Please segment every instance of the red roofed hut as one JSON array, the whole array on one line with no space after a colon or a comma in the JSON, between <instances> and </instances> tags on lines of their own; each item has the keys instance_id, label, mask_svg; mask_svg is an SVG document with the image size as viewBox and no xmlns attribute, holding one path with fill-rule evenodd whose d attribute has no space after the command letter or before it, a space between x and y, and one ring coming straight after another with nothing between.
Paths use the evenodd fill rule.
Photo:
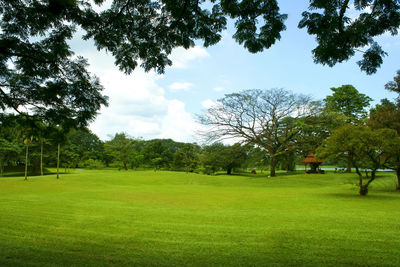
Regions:
<instances>
[{"instance_id":1,"label":"red roofed hut","mask_svg":"<svg viewBox=\"0 0 400 267\"><path fill-rule=\"evenodd\" d=\"M305 169L306 173L324 173L324 172L322 169L321 171L319 167L322 163L322 160L315 157L314 153L310 153L302 162L305 163ZM311 169L307 171L307 164L309 164Z\"/></svg>"}]
</instances>

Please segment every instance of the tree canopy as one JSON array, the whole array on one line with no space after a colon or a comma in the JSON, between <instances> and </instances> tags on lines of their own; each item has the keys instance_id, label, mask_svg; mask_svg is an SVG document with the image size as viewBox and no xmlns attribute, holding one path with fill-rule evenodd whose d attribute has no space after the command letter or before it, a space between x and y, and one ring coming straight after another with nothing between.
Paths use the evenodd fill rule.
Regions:
<instances>
[{"instance_id":1,"label":"tree canopy","mask_svg":"<svg viewBox=\"0 0 400 267\"><path fill-rule=\"evenodd\" d=\"M361 70L369 74L374 74L383 62L383 57L388 55L377 42L374 38L388 32L392 35L397 35L400 24L400 2L397 0L356 0L352 1L348 0L331 1L311 0L309 7L311 12L305 11L302 15L303 17L299 24L299 28L307 28L308 34L315 35L318 45L313 51L314 61L325 65L331 66L349 59L358 51L363 52L363 59L357 62ZM348 12L352 6L358 15L352 18Z\"/></svg>"},{"instance_id":2,"label":"tree canopy","mask_svg":"<svg viewBox=\"0 0 400 267\"><path fill-rule=\"evenodd\" d=\"M400 140L395 130L385 128L383 129L373 130L365 126L356 126L351 124L347 124L333 132L331 136L327 138L324 142L318 149L318 157L326 158L333 157L335 158L348 156L357 173L359 178L360 195L366 195L368 192L368 186L376 178L375 174L378 169L386 166L396 151L398 156L398 149L396 149L400 144ZM360 168L371 169L371 177L364 183L362 174Z\"/></svg>"},{"instance_id":3,"label":"tree canopy","mask_svg":"<svg viewBox=\"0 0 400 267\"><path fill-rule=\"evenodd\" d=\"M226 138L239 138L245 142L257 145L266 150L271 158L271 176L275 176L275 168L278 156L287 154L297 149L298 145L294 140L301 131L302 127L300 121L313 114L312 104L308 96L301 95L297 95L282 89L277 89L265 90L253 89L231 94L227 94L224 98L220 99L215 106L208 109L205 115L199 117L201 124L209 127L206 131L205 136L210 140L220 140Z\"/></svg>"},{"instance_id":4,"label":"tree canopy","mask_svg":"<svg viewBox=\"0 0 400 267\"><path fill-rule=\"evenodd\" d=\"M85 124L93 118L100 106L107 103L106 97L100 94L102 89L97 78L87 71L87 61L79 55L75 56L68 43L78 28L84 30L84 39L94 39L96 48L109 51L115 58L115 64L126 73L132 72L139 65L147 71L153 69L160 73L164 73L165 67L172 64L169 56L175 47L190 48L197 40L202 40L205 47L218 43L221 39L221 32L226 29L228 19L233 20L236 30L232 37L252 53L260 52L270 47L281 38L281 32L285 30L285 22L287 15L280 12L278 0L254 0L238 1L216 0L208 1L188 0L182 1L160 0L114 0L110 7L97 8L106 2L105 0L84 1L68 0L3 0L0 4L1 25L0 44L0 106L1 110L12 109L19 113L57 122ZM388 32L396 36L400 23L400 5L398 0L364 0L322 1L312 0L309 6L310 11L305 11L299 24L299 28L307 28L309 34L316 35L318 46L313 50L315 62L332 66L353 56L357 50L365 48L364 57L359 63L360 67L369 74L376 72L386 54L373 38ZM360 13L356 18L350 18L348 12L351 6Z\"/></svg>"},{"instance_id":5,"label":"tree canopy","mask_svg":"<svg viewBox=\"0 0 400 267\"><path fill-rule=\"evenodd\" d=\"M101 105L107 105L107 97L101 94L102 88L97 77L87 71L87 60L73 52L68 44L78 29L84 30L83 39L93 39L97 49L109 51L114 57L116 65L126 73L131 73L138 65L147 71L152 69L162 74L172 62L169 57L173 49L178 47L189 48L199 39L205 47L218 43L221 39L221 34L227 27L228 19L233 20L235 28L234 39L252 54L269 48L281 38L281 34L285 29L286 14L281 13L278 0L254 0L238 1L216 0L186 0L182 1L168 0L113 0L110 7L105 7L105 0L84 1L68 0L2 0L0 4L0 109L5 111L10 109L24 116L50 124L62 125L66 129L70 127L84 126L94 118ZM364 0L322 1L312 0L309 6L310 11L305 11L299 24L299 28L307 28L309 34L316 35L318 46L313 50L315 62L331 66L349 59L359 50L365 48L364 57L359 63L361 69L370 74L376 72L386 54L373 38L386 33L397 35L400 24L400 5L398 0ZM348 12L351 6L360 13L356 18L350 19Z\"/></svg>"},{"instance_id":6,"label":"tree canopy","mask_svg":"<svg viewBox=\"0 0 400 267\"><path fill-rule=\"evenodd\" d=\"M325 105L328 110L336 112L345 116L349 122L356 122L361 120L367 116L367 111L365 110L369 105L372 99L364 94L358 92L358 91L354 86L350 85L344 85L337 88L331 88L333 94L328 96L324 99Z\"/></svg>"}]
</instances>

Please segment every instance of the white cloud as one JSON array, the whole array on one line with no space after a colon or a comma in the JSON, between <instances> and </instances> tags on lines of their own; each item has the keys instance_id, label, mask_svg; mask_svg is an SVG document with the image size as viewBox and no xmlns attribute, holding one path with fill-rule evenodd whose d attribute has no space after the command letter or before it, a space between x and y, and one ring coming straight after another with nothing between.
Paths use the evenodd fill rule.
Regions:
<instances>
[{"instance_id":1,"label":"white cloud","mask_svg":"<svg viewBox=\"0 0 400 267\"><path fill-rule=\"evenodd\" d=\"M205 48L198 46L194 46L194 47L187 49L182 48L178 48L174 49L170 57L173 63L172 67L174 68L178 68L182 69L184 68L188 68L188 64L193 61L198 60L202 58L209 57L210 55L206 50Z\"/></svg>"},{"instance_id":2,"label":"white cloud","mask_svg":"<svg viewBox=\"0 0 400 267\"><path fill-rule=\"evenodd\" d=\"M206 109L208 109L218 104L219 103L210 99L208 99L203 101L202 100L201 105Z\"/></svg>"},{"instance_id":3,"label":"white cloud","mask_svg":"<svg viewBox=\"0 0 400 267\"><path fill-rule=\"evenodd\" d=\"M146 73L141 68L136 70L130 75L126 75L121 72L114 66L110 64L109 56L104 54L103 62L98 62L98 55L88 53L84 55L89 59L90 63L94 62L99 63L91 65L91 71L97 75L105 89L103 93L109 97L109 107L103 107L96 119L90 126L91 130L103 140L108 139L116 133L124 132L133 137L141 137L145 139L162 138L170 138L178 141L191 142L195 141L194 136L196 129L196 124L191 114L186 111L184 103L178 100L166 98L164 89L157 84L157 81L163 77L153 72Z\"/></svg>"},{"instance_id":4,"label":"white cloud","mask_svg":"<svg viewBox=\"0 0 400 267\"><path fill-rule=\"evenodd\" d=\"M178 100L170 100L168 107L168 112L164 120L162 121L160 138L171 138L177 141L185 142L189 141L187 137L190 136L192 141L195 133L199 127L197 123L189 113L185 111L185 104Z\"/></svg>"},{"instance_id":5,"label":"white cloud","mask_svg":"<svg viewBox=\"0 0 400 267\"><path fill-rule=\"evenodd\" d=\"M192 83L188 82L173 82L169 87L170 90L175 92L177 91L181 91L181 90L185 91L189 91L194 85Z\"/></svg>"},{"instance_id":6,"label":"white cloud","mask_svg":"<svg viewBox=\"0 0 400 267\"><path fill-rule=\"evenodd\" d=\"M216 87L212 89L215 91L218 92L224 91L226 89L222 87Z\"/></svg>"}]
</instances>

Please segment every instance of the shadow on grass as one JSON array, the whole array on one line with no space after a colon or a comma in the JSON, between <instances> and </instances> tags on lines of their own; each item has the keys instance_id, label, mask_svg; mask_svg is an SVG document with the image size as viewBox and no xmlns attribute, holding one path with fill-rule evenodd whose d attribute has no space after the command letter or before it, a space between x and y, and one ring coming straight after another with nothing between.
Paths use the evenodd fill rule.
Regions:
<instances>
[{"instance_id":1,"label":"shadow on grass","mask_svg":"<svg viewBox=\"0 0 400 267\"><path fill-rule=\"evenodd\" d=\"M400 192L398 191L386 191L386 193L393 193L391 194L386 194L384 195L380 194L376 194L373 192L369 192L367 196L361 196L358 192L354 191L353 192L345 193L336 193L324 194L325 196L329 196L337 198L352 199L359 199L386 200L391 200L400 199Z\"/></svg>"},{"instance_id":2,"label":"shadow on grass","mask_svg":"<svg viewBox=\"0 0 400 267\"><path fill-rule=\"evenodd\" d=\"M294 176L297 175L304 174L304 171L292 171L288 172L284 171L278 171L274 177L270 177L270 175L268 171L262 173L258 172L257 174L253 174L249 172L235 172L230 175L226 174L225 172L223 173L216 173L215 176L235 176L246 177L256 179L274 179L278 177Z\"/></svg>"},{"instance_id":3,"label":"shadow on grass","mask_svg":"<svg viewBox=\"0 0 400 267\"><path fill-rule=\"evenodd\" d=\"M3 178L21 177L24 177L25 175L25 173L23 172L5 172L1 177L0 175L0 179ZM28 177L39 177L41 176L40 173L29 173L28 171ZM55 172L48 171L44 172L43 176L56 175L57 173ZM64 175L69 174L72 172L67 172L61 171L58 173Z\"/></svg>"}]
</instances>

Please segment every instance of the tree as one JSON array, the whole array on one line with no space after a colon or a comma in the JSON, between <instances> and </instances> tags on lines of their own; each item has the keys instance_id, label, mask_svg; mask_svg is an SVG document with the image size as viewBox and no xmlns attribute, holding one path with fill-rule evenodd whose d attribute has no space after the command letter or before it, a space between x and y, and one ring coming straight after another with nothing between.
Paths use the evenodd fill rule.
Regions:
<instances>
[{"instance_id":1,"label":"tree","mask_svg":"<svg viewBox=\"0 0 400 267\"><path fill-rule=\"evenodd\" d=\"M385 86L385 89L400 94L400 70L398 70L396 75L393 80L393 81L388 82ZM400 95L397 99L397 102L400 103Z\"/></svg>"},{"instance_id":2,"label":"tree","mask_svg":"<svg viewBox=\"0 0 400 267\"><path fill-rule=\"evenodd\" d=\"M104 144L98 137L98 136L92 133L89 129L83 128L84 129L72 130L66 135L66 141L63 149L64 153L68 155L70 166L77 167L81 165L89 159L97 160L101 160L103 157Z\"/></svg>"},{"instance_id":3,"label":"tree","mask_svg":"<svg viewBox=\"0 0 400 267\"><path fill-rule=\"evenodd\" d=\"M10 109L27 116L37 116L45 120L61 124L64 129L69 125L85 125L92 120L101 106L107 104L107 98L101 94L102 88L97 78L87 71L87 61L79 56L75 56L68 43L78 28L84 30L84 40L93 39L97 49L109 51L115 58L115 64L126 73L130 73L139 65L147 71L154 69L160 73L164 73L165 67L173 63L168 57L174 48L180 47L187 48L193 46L196 40L202 40L205 47L218 43L221 39L221 32L226 29L228 17L233 20L236 30L232 37L252 53L260 52L271 47L276 41L280 40L287 15L280 13L278 0L255 0L237 1L215 0L206 1L190 0L179 1L163 0L113 0L111 6L100 11L94 11L106 0L56 0L40 1L18 0L2 0L0 4L1 33L0 38L0 107L3 111ZM360 12L359 16L351 20L346 14L351 4L350 0L332 1L311 0L309 8L315 13L304 12L298 27L308 29L309 34L316 35L318 44L317 48L313 50L315 62L332 66L353 56L358 49L369 46L359 64L361 68L369 74L376 72L386 54L373 38L388 32L397 36L400 23L400 5L397 0L353 0L354 8Z\"/></svg>"},{"instance_id":4,"label":"tree","mask_svg":"<svg viewBox=\"0 0 400 267\"><path fill-rule=\"evenodd\" d=\"M65 129L74 126L83 126L93 119L101 105L107 105L106 98L101 94L102 88L98 79L90 74L86 69L88 65L85 59L79 56L74 57L67 42L72 38L79 20L83 19L84 13L88 16L88 12L83 10L84 2L72 0L57 0L43 1L7 0L0 3L1 24L0 47L0 108L4 111L11 109L17 113L39 121L60 125Z\"/></svg>"},{"instance_id":5,"label":"tree","mask_svg":"<svg viewBox=\"0 0 400 267\"><path fill-rule=\"evenodd\" d=\"M133 151L130 155L128 160L130 165L132 169L136 169L137 168L142 164L143 164L144 159L144 155L140 154L139 152Z\"/></svg>"},{"instance_id":6,"label":"tree","mask_svg":"<svg viewBox=\"0 0 400 267\"><path fill-rule=\"evenodd\" d=\"M373 108L370 109L370 113L369 118L367 123L370 127L374 129L389 128L397 131L398 134L400 134L400 106L386 99L382 99L380 104L378 104Z\"/></svg>"},{"instance_id":7,"label":"tree","mask_svg":"<svg viewBox=\"0 0 400 267\"><path fill-rule=\"evenodd\" d=\"M13 115L8 115L0 114L0 176L3 176L4 167L11 161L17 159L20 154L22 150L22 144L19 139L19 128Z\"/></svg>"},{"instance_id":8,"label":"tree","mask_svg":"<svg viewBox=\"0 0 400 267\"><path fill-rule=\"evenodd\" d=\"M249 168L249 167L253 169L256 168L262 171L268 168L270 162L269 161L269 157L265 155L265 151L259 147L257 146L249 146L248 148L248 152L246 158L246 160L244 164Z\"/></svg>"},{"instance_id":9,"label":"tree","mask_svg":"<svg viewBox=\"0 0 400 267\"><path fill-rule=\"evenodd\" d=\"M358 91L354 86L350 85L342 85L341 87L335 88L331 88L334 94L328 96L324 99L325 107L329 110L343 115L347 117L347 122L354 123L359 122L367 117L367 113L366 109L369 105L372 99L364 94L358 92Z\"/></svg>"},{"instance_id":10,"label":"tree","mask_svg":"<svg viewBox=\"0 0 400 267\"><path fill-rule=\"evenodd\" d=\"M3 172L5 163L6 161L12 159L12 158L17 156L20 152L20 148L17 144L2 137L0 137L0 177L3 176Z\"/></svg>"},{"instance_id":11,"label":"tree","mask_svg":"<svg viewBox=\"0 0 400 267\"><path fill-rule=\"evenodd\" d=\"M376 107L370 110L370 116L368 122L369 126L374 129L382 129L387 128L395 130L400 137L400 106L386 99L382 99L381 104L377 104ZM390 151L390 159L386 162L385 167L396 171L397 179L398 181L397 186L397 190L400 190L400 147L393 147Z\"/></svg>"},{"instance_id":12,"label":"tree","mask_svg":"<svg viewBox=\"0 0 400 267\"><path fill-rule=\"evenodd\" d=\"M128 165L127 167L128 161L130 156L133 151L133 147L134 143L133 143L132 139L128 138L126 134L124 133L117 133L112 140L106 142L105 145L105 150L113 156L115 160L119 161L123 164L123 168L128 171Z\"/></svg>"},{"instance_id":13,"label":"tree","mask_svg":"<svg viewBox=\"0 0 400 267\"><path fill-rule=\"evenodd\" d=\"M347 60L354 56L356 51L363 53L363 59L357 62L361 70L369 74L375 73L382 63L384 58L387 54L377 42L374 38L387 32L393 35L397 35L400 24L400 2L397 0L356 0L352 1L348 0L331 1L311 0L309 8L312 12L303 12L303 17L299 24L299 28L307 28L308 33L312 35L316 35L317 47L312 51L314 56L314 62L330 66ZM348 11L352 5L359 14L356 18L349 17ZM365 48L366 50L360 51Z\"/></svg>"},{"instance_id":14,"label":"tree","mask_svg":"<svg viewBox=\"0 0 400 267\"><path fill-rule=\"evenodd\" d=\"M176 142L170 139L154 139L145 142L144 146L141 152L144 156L144 160L149 163L154 167L159 168L163 167L168 168L173 164L174 155L178 150L184 146L184 143ZM152 160L158 158L158 160L154 161ZM157 162L157 166L153 165Z\"/></svg>"},{"instance_id":15,"label":"tree","mask_svg":"<svg viewBox=\"0 0 400 267\"><path fill-rule=\"evenodd\" d=\"M372 99L364 94L358 92L356 88L351 85L344 85L337 88L330 88L334 93L324 99L326 109L333 112L343 115L348 123L359 123L366 119L367 115L365 108L369 106L369 104ZM351 165L349 157L348 159L346 172L351 172Z\"/></svg>"},{"instance_id":16,"label":"tree","mask_svg":"<svg viewBox=\"0 0 400 267\"><path fill-rule=\"evenodd\" d=\"M374 129L378 129L387 128L395 130L400 137L400 97L398 96L396 100L397 103L394 103L386 99L382 99L380 103L370 110L370 116L368 122L369 126ZM396 171L397 179L398 181L397 186L397 190L400 190L400 151L399 147L392 147L389 159L386 163L385 167ZM400 94L400 70L399 70L393 80L385 85L385 89Z\"/></svg>"},{"instance_id":17,"label":"tree","mask_svg":"<svg viewBox=\"0 0 400 267\"><path fill-rule=\"evenodd\" d=\"M193 144L187 143L181 148L175 152L174 157L174 163L173 161L174 168L178 169L182 169L187 172L192 172L196 169L198 164L199 164L199 158L200 148L197 144Z\"/></svg>"},{"instance_id":18,"label":"tree","mask_svg":"<svg viewBox=\"0 0 400 267\"><path fill-rule=\"evenodd\" d=\"M301 125L301 132L296 137L296 143L298 144L297 153L301 155L302 158L304 158L311 153L315 153L315 151L322 143L327 137L329 137L333 130L339 128L345 124L346 117L336 112L331 111L325 108L323 104L319 101L313 102L314 110L313 114L304 118L304 119L300 121Z\"/></svg>"},{"instance_id":19,"label":"tree","mask_svg":"<svg viewBox=\"0 0 400 267\"><path fill-rule=\"evenodd\" d=\"M221 152L222 168L226 171L229 176L235 168L239 168L245 162L247 154L247 150L246 146L243 146L239 143L234 143L236 144L225 146L224 148Z\"/></svg>"},{"instance_id":20,"label":"tree","mask_svg":"<svg viewBox=\"0 0 400 267\"><path fill-rule=\"evenodd\" d=\"M388 129L371 130L371 129L365 126L358 126L347 124L346 125L334 131L331 136L327 138L317 151L317 156L322 158L339 157L347 156L356 170L359 180L358 186L360 195L368 195L368 187L374 179L375 181L377 169L385 166L390 158L393 148L398 148L400 145L400 138L394 130ZM371 169L371 176L364 183L364 178L360 170L361 167Z\"/></svg>"},{"instance_id":21,"label":"tree","mask_svg":"<svg viewBox=\"0 0 400 267\"><path fill-rule=\"evenodd\" d=\"M223 163L221 159L221 153L224 149L224 145L222 143L216 142L215 143L205 146L202 148L202 152L200 155L200 161L202 165L203 171L205 174L212 175L218 171L222 168Z\"/></svg>"},{"instance_id":22,"label":"tree","mask_svg":"<svg viewBox=\"0 0 400 267\"><path fill-rule=\"evenodd\" d=\"M299 122L313 113L312 104L308 96L297 95L283 89L261 90L253 89L255 90L246 90L239 93L227 94L224 98L220 99L216 105L208 109L205 115L199 117L200 122L208 128L205 133L208 140L220 140L226 138L238 138L249 144L254 144L264 149L269 154L270 160L270 176L275 176L275 170L278 156L287 154L295 150L298 144L294 142L295 137L301 132L301 125Z\"/></svg>"}]
</instances>

